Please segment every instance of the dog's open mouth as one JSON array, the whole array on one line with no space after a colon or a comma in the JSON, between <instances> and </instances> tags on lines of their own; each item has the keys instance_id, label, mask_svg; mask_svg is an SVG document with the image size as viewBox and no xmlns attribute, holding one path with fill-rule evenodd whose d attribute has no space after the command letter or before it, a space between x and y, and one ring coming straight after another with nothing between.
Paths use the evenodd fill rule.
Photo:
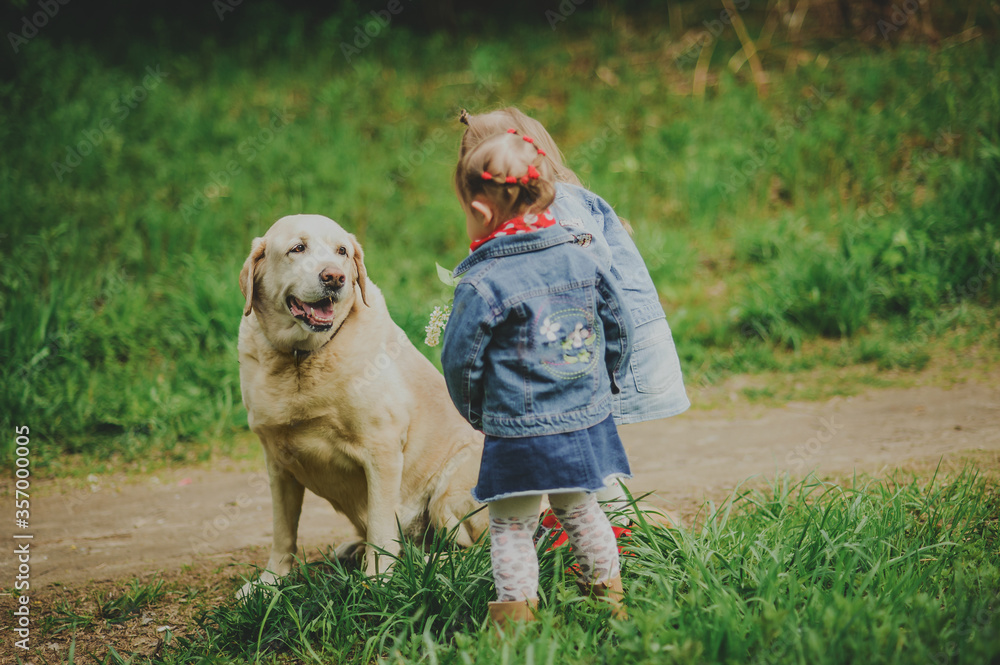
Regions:
<instances>
[{"instance_id":1,"label":"dog's open mouth","mask_svg":"<svg viewBox=\"0 0 1000 665\"><path fill-rule=\"evenodd\" d=\"M304 302L295 297L290 295L287 300L287 305L292 316L310 326L313 331L318 332L326 331L332 326L334 319L334 301L331 296L314 302Z\"/></svg>"}]
</instances>

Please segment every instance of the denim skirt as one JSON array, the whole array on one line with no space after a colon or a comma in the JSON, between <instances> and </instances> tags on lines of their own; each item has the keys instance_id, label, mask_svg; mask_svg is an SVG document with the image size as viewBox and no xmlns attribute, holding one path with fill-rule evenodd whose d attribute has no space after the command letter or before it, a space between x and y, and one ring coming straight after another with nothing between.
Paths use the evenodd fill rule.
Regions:
<instances>
[{"instance_id":1,"label":"denim skirt","mask_svg":"<svg viewBox=\"0 0 1000 665\"><path fill-rule=\"evenodd\" d=\"M595 492L603 488L614 478L632 477L626 454L612 417L608 416L603 422L585 429L567 433L521 437L499 437L486 435L478 482L472 493L476 501L485 502L516 496L576 491Z\"/></svg>"}]
</instances>

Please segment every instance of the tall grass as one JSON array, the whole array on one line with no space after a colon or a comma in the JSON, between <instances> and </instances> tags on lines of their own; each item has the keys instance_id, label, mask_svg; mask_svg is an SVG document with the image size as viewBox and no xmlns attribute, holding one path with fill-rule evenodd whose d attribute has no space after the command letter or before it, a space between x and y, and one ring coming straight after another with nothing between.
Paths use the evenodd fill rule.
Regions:
<instances>
[{"instance_id":1,"label":"tall grass","mask_svg":"<svg viewBox=\"0 0 1000 665\"><path fill-rule=\"evenodd\" d=\"M204 615L204 635L179 642L158 663L188 663L208 656L219 662L455 663L485 662L588 663L986 663L1000 655L998 494L995 487L968 471L952 479L860 481L845 486L808 479L795 483L779 478L763 491L741 491L720 507L706 505L699 529L667 528L646 513L631 513L636 523L623 566L630 620L616 622L602 606L580 598L568 574L565 547L546 552L548 541L539 543L542 598L537 622L501 636L486 624L487 602L493 599L488 548L479 544L462 552L449 549L447 540L434 540L427 553L411 546L404 549L391 576L367 579L357 570L334 561L304 565L273 591L257 593L244 603L215 608Z\"/></svg>"},{"instance_id":2,"label":"tall grass","mask_svg":"<svg viewBox=\"0 0 1000 665\"><path fill-rule=\"evenodd\" d=\"M32 427L38 473L58 473L65 453L147 460L203 457L246 425L239 399L235 342L241 303L236 277L251 240L281 215L306 211L330 215L362 238L372 278L384 289L395 319L418 342L429 311L445 294L434 276L434 263L457 264L467 250L450 182L459 134L456 110L518 104L546 123L583 179L630 220L668 312L688 376L699 382L731 372L793 366L784 350L822 336L850 340L852 361L893 362L904 354L872 331L939 329L955 308L987 308L976 318L991 348L1000 348L1000 336L990 323L1000 293L1000 153L998 53L991 36L942 49L915 44L874 48L848 40L833 50L816 43L812 58L787 75L781 33L762 57L772 79L769 98L760 99L744 73L731 74L724 59L739 48L734 34L721 34L706 99L690 96L691 71L676 62L661 16L635 18L583 11L553 29L526 21L513 36L413 32L394 25L348 64L339 46L366 14L345 9L309 26L301 15L257 3L241 6L225 43L196 32L176 45L165 28L137 42L55 41L41 33L21 53L13 80L3 82L0 172L0 356L0 420ZM756 4L744 16L755 32L764 16Z\"/></svg>"}]
</instances>

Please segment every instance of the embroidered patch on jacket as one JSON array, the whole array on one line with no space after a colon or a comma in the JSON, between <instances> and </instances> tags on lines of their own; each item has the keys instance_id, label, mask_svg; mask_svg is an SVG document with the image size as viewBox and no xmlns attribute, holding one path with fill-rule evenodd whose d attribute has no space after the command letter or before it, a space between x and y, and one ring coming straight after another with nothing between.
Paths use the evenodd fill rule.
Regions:
<instances>
[{"instance_id":1,"label":"embroidered patch on jacket","mask_svg":"<svg viewBox=\"0 0 1000 665\"><path fill-rule=\"evenodd\" d=\"M564 302L565 307L554 306L536 319L537 329L536 344L540 352L542 365L554 376L561 379L575 379L592 372L599 359L600 339L600 332L593 324L590 311Z\"/></svg>"}]
</instances>

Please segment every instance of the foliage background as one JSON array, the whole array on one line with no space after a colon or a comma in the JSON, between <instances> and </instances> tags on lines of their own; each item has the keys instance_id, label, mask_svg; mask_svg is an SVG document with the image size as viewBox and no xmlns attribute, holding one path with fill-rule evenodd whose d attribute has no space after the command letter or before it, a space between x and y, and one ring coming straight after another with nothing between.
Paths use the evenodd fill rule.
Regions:
<instances>
[{"instance_id":1,"label":"foliage background","mask_svg":"<svg viewBox=\"0 0 1000 665\"><path fill-rule=\"evenodd\" d=\"M756 43L766 86L741 61L746 48L723 6L703 3L507 3L486 14L440 4L403 2L389 25L379 27L372 15L388 5L250 2L72 3L61 6L30 39L11 41L41 9L37 2L7 2L1 11L8 34L0 65L0 417L5 432L22 423L31 427L37 473L65 472L69 452L90 462L203 459L227 450L246 428L238 387L235 336L242 310L236 275L253 239L281 215L307 211L329 215L357 234L365 246L370 274L386 293L391 312L420 349L427 313L446 296L433 264L456 265L467 249L450 181L460 133L456 112L516 104L545 123L582 179L631 222L672 324L689 385L702 387L735 373L865 364L885 369L921 369L935 347L1000 349L995 310L1000 292L1000 87L996 6L985 3L904 5L743 1L734 6ZM9 457L13 437L3 437L0 452Z\"/></svg>"}]
</instances>

